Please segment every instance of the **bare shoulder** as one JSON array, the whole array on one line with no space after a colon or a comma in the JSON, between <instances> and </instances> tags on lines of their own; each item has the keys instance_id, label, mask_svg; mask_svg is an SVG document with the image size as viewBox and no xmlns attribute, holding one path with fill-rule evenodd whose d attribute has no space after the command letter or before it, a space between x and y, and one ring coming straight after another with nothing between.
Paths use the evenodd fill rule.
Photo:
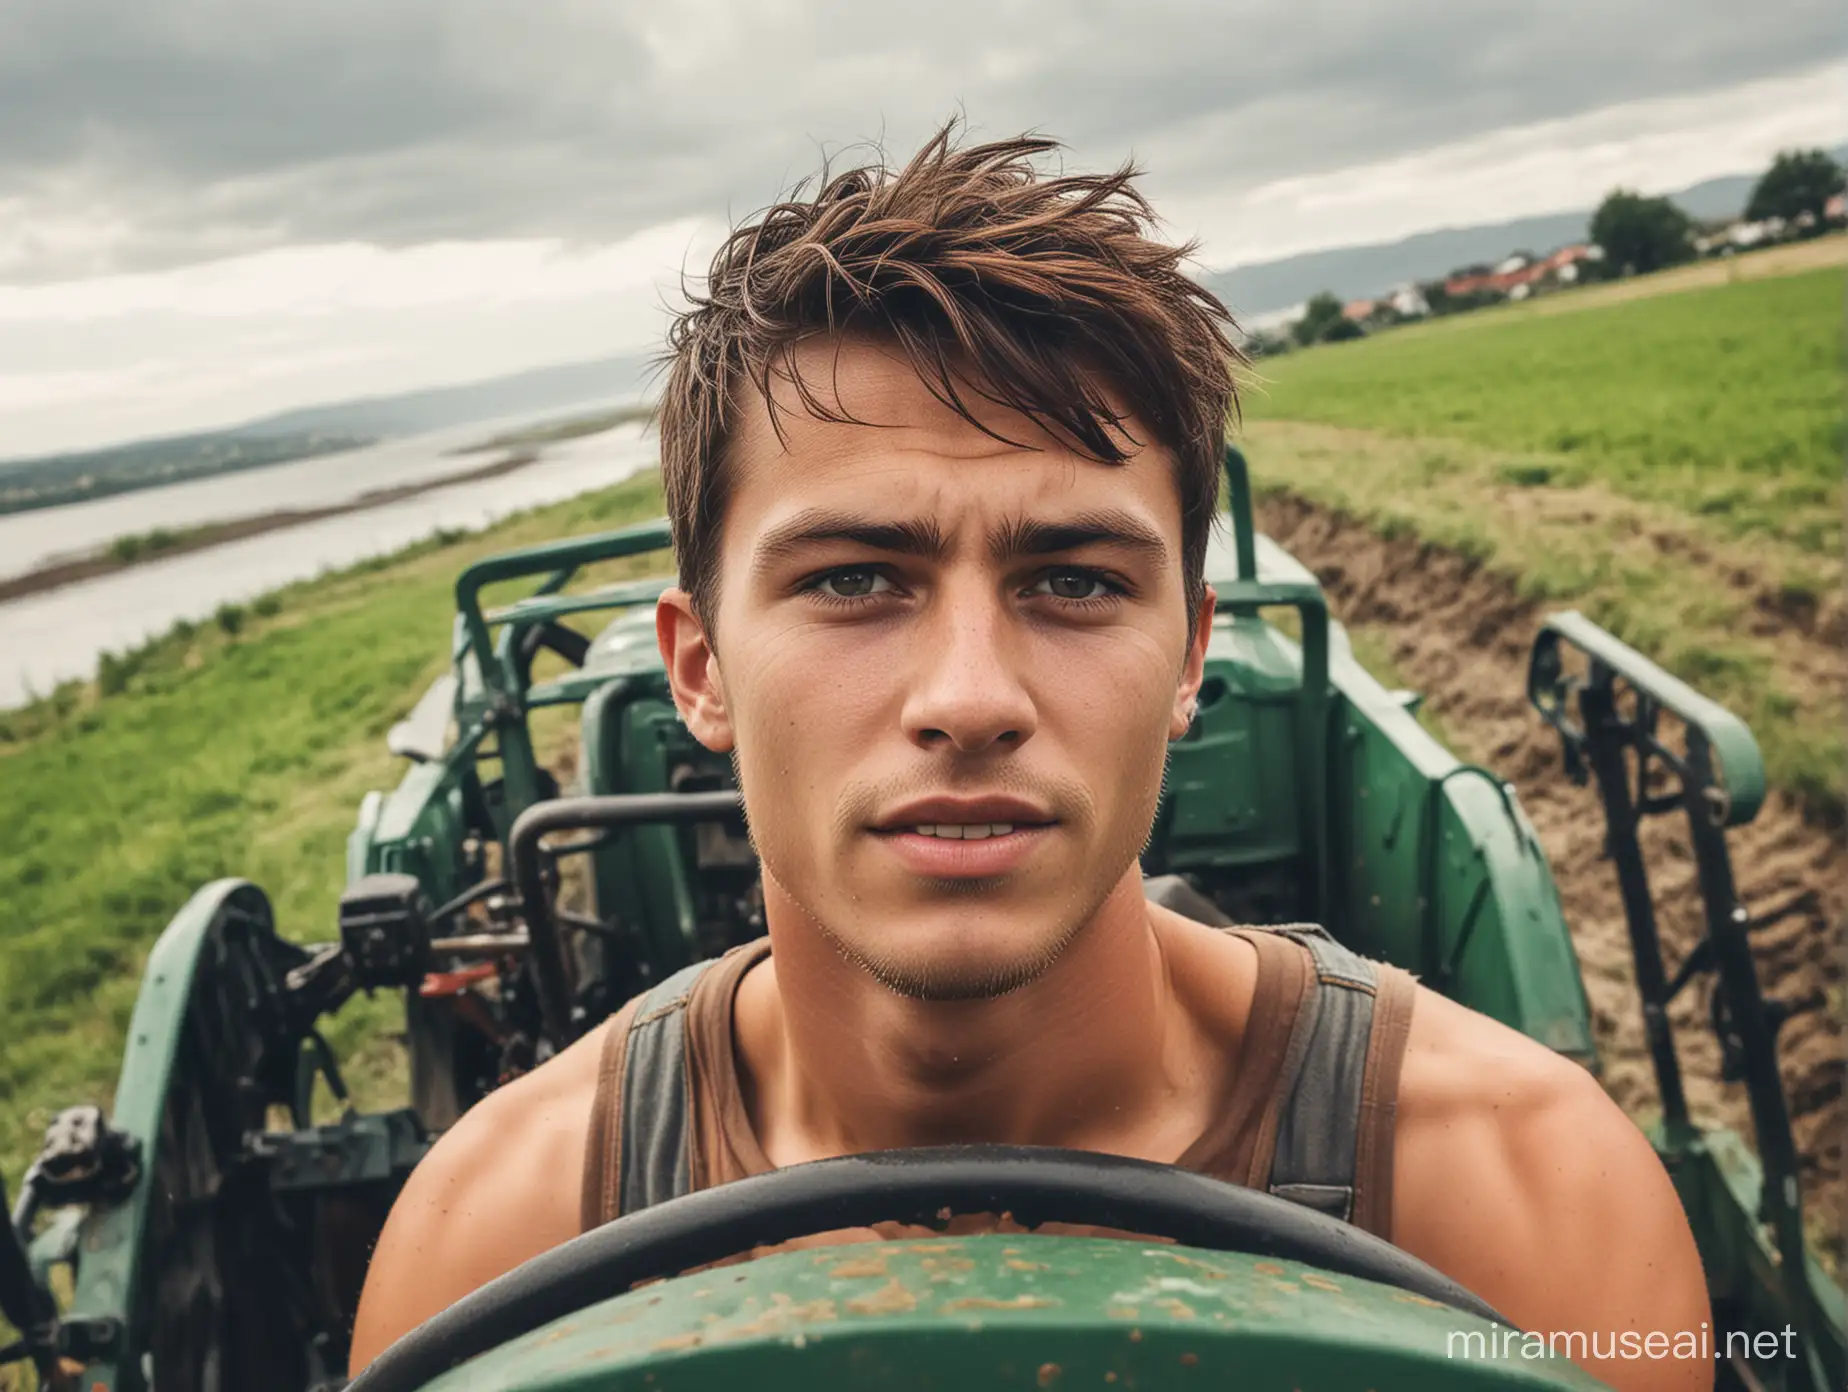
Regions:
<instances>
[{"instance_id":1,"label":"bare shoulder","mask_svg":"<svg viewBox=\"0 0 1848 1392\"><path fill-rule=\"evenodd\" d=\"M1646 1138L1585 1069L1493 1020L1420 987L1401 1077L1395 1147L1394 1241L1483 1297L1525 1331L1603 1336L1614 1349L1616 1335L1697 1330L1710 1314L1698 1252L1672 1183ZM1607 1362L1574 1357L1619 1389L1693 1388L1711 1385L1710 1364L1672 1358Z\"/></svg>"},{"instance_id":2,"label":"bare shoulder","mask_svg":"<svg viewBox=\"0 0 1848 1392\"><path fill-rule=\"evenodd\" d=\"M445 1132L412 1173L388 1217L371 1261L356 1320L350 1368L355 1374L404 1333L513 1267L578 1235L583 1161L604 1038L614 1022L608 1022L530 1073L488 1095Z\"/></svg>"}]
</instances>

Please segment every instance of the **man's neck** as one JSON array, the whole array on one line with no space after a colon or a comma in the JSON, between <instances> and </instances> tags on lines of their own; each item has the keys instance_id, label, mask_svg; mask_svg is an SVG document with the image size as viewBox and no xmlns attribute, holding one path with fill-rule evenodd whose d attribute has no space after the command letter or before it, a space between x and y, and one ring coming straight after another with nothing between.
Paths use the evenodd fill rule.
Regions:
<instances>
[{"instance_id":1,"label":"man's neck","mask_svg":"<svg viewBox=\"0 0 1848 1392\"><path fill-rule=\"evenodd\" d=\"M1131 873L1049 969L1032 983L997 999L934 1003L901 997L845 958L807 924L783 932L771 915L772 957L744 978L734 1015L740 1077L757 1137L774 1165L870 1150L980 1142L1079 1147L1172 1160L1190 1137L1190 1121L1171 1104L1177 1093L1199 1095L1202 1050L1197 1024L1177 999L1167 941Z\"/></svg>"}]
</instances>

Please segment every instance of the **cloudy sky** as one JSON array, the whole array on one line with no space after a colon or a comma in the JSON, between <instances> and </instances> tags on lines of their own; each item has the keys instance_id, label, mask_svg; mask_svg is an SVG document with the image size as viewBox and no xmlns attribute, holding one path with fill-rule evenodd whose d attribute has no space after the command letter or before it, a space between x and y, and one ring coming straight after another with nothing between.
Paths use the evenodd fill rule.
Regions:
<instances>
[{"instance_id":1,"label":"cloudy sky","mask_svg":"<svg viewBox=\"0 0 1848 1392\"><path fill-rule=\"evenodd\" d=\"M909 4L833 0L7 0L0 71L0 458L232 422L285 406L442 383L653 346L680 269L699 270L722 232L845 145L877 139L899 160L932 125L960 109L979 136L1036 128L1068 143L1068 164L1095 167L1135 157L1174 238L1197 237L1209 267L1459 224L1590 205L1616 182L1655 192L1762 166L1776 149L1848 138L1848 27L1828 0L948 0Z\"/></svg>"}]
</instances>

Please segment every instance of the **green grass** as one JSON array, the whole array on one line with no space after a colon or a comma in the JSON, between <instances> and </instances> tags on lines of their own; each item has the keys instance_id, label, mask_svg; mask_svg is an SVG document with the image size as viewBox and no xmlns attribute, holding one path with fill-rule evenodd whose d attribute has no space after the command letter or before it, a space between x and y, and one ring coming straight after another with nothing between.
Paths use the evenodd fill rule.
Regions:
<instances>
[{"instance_id":1,"label":"green grass","mask_svg":"<svg viewBox=\"0 0 1848 1392\"><path fill-rule=\"evenodd\" d=\"M1566 314L1542 304L1465 315L1263 362L1267 385L1248 396L1246 442L1258 491L1288 491L1363 519L1384 535L1416 535L1504 571L1525 597L1553 608L1577 607L1741 715L1759 737L1771 783L1832 819L1842 816L1842 659L1835 645L1789 616L1816 611L1841 592L1843 411L1840 324L1848 271L1838 268L1601 303Z\"/></svg>"},{"instance_id":2,"label":"green grass","mask_svg":"<svg viewBox=\"0 0 1848 1392\"><path fill-rule=\"evenodd\" d=\"M1307 421L1372 429L1400 436L1439 437L1538 456L1514 462L1506 482L1541 487L1600 485L1630 498L1673 506L1709 520L1717 535L1773 541L1809 554L1839 559L1842 542L1841 478L1844 447L1842 316L1848 273L1840 267L1611 304L1575 313L1540 313L1540 304L1453 317L1263 362L1266 384L1246 398L1249 419Z\"/></svg>"},{"instance_id":3,"label":"green grass","mask_svg":"<svg viewBox=\"0 0 1848 1392\"><path fill-rule=\"evenodd\" d=\"M451 534L345 572L297 585L202 625L184 625L116 663L110 684L69 684L33 707L0 715L0 780L8 793L0 833L0 898L8 912L0 976L0 1169L13 1189L50 1116L62 1105L109 1099L143 959L164 924L198 886L221 875L242 874L266 888L286 936L332 938L347 833L365 791L395 785L404 767L384 751L383 734L446 663L457 570L479 555L556 536L606 528L662 513L658 476L650 475L604 492L534 512L469 538ZM358 999L335 1021L330 1040L349 1058L358 1101L380 1102L398 1068L388 1004Z\"/></svg>"}]
</instances>

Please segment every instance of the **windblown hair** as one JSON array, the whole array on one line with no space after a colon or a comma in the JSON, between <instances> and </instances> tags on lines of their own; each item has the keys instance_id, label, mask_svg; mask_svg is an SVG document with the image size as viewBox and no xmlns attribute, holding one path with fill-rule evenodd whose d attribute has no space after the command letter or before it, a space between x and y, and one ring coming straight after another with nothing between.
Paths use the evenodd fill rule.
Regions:
<instances>
[{"instance_id":1,"label":"windblown hair","mask_svg":"<svg viewBox=\"0 0 1848 1392\"><path fill-rule=\"evenodd\" d=\"M756 220L735 230L714 256L705 290L669 328L667 377L658 417L665 496L682 584L709 633L715 620L719 539L728 495L727 454L742 390L758 392L781 439L772 377L790 381L806 412L828 422L851 419L817 395L795 367L794 349L814 336L864 335L897 345L933 395L983 432L1010 444L971 412L968 392L1011 408L1092 461L1119 464L1145 442L1132 433L1138 424L1172 454L1180 496L1190 633L1204 586L1204 559L1217 503L1225 430L1238 408L1231 317L1222 302L1179 270L1195 245L1170 246L1146 235L1156 216L1133 182L1141 172L1129 163L1109 175L1042 175L1032 161L1059 146L1031 135L957 149L953 121L940 129L899 173L875 164L821 177L811 199L805 182Z\"/></svg>"}]
</instances>

